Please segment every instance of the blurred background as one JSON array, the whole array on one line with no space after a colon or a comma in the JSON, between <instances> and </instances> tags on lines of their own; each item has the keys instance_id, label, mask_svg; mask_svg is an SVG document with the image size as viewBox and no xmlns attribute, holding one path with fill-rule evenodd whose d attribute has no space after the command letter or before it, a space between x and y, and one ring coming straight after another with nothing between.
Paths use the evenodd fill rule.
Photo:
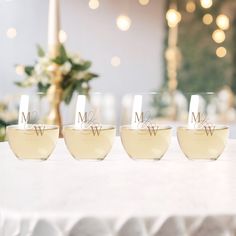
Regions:
<instances>
[{"instance_id":1,"label":"blurred background","mask_svg":"<svg viewBox=\"0 0 236 236\"><path fill-rule=\"evenodd\" d=\"M120 119L120 104L122 104L122 96L127 93L133 93L155 91L161 91L164 95L165 104L170 110L159 113L175 122L182 118L182 110L187 108L182 104L187 104L186 92L196 93L201 92L215 92L217 97L221 102L217 104L219 114L224 114L223 121L232 125L232 131L236 120L235 100L236 88L236 0L231 0L92 0L61 0L61 28L59 36L60 42L64 44L68 52L72 52L92 62L90 70L98 75L98 78L91 79L89 83L90 90L107 93L109 100L113 94L116 101L109 104ZM0 78L0 124L2 128L2 137L4 137L4 126L17 118L17 106L8 105L19 102L19 95L23 93L35 93L35 87L17 86L14 82L21 83L27 75L33 77L31 73L26 74L26 64L35 65L37 58L36 44L47 50L48 18L48 0L0 0L0 47L1 53ZM75 106L76 94L70 91L71 98L67 104L61 102L63 123L70 123L73 119L72 114ZM157 101L155 105L160 111L164 106ZM236 137L236 130L231 132L231 137Z\"/></svg>"}]
</instances>

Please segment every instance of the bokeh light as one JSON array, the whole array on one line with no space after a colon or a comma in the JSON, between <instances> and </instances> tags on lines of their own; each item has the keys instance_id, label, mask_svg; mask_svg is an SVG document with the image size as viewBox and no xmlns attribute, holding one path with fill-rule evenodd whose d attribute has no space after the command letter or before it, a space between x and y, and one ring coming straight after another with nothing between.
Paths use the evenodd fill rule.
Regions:
<instances>
[{"instance_id":1,"label":"bokeh light","mask_svg":"<svg viewBox=\"0 0 236 236\"><path fill-rule=\"evenodd\" d=\"M168 23L168 26L172 28L176 26L181 20L181 15L177 10L173 9L169 9L166 14L166 18Z\"/></svg>"},{"instance_id":2,"label":"bokeh light","mask_svg":"<svg viewBox=\"0 0 236 236\"><path fill-rule=\"evenodd\" d=\"M8 28L6 32L6 36L11 39L15 38L17 34L17 32L15 28L13 27L9 28Z\"/></svg>"},{"instance_id":3,"label":"bokeh light","mask_svg":"<svg viewBox=\"0 0 236 236\"><path fill-rule=\"evenodd\" d=\"M150 0L139 0L139 3L144 6L149 4Z\"/></svg>"},{"instance_id":4,"label":"bokeh light","mask_svg":"<svg viewBox=\"0 0 236 236\"><path fill-rule=\"evenodd\" d=\"M186 10L187 12L192 13L196 10L196 5L194 1L188 1L186 5Z\"/></svg>"},{"instance_id":5,"label":"bokeh light","mask_svg":"<svg viewBox=\"0 0 236 236\"><path fill-rule=\"evenodd\" d=\"M217 25L220 29L225 30L229 29L230 23L229 19L226 15L222 14L221 13L218 17L217 15L216 22Z\"/></svg>"},{"instance_id":6,"label":"bokeh light","mask_svg":"<svg viewBox=\"0 0 236 236\"><path fill-rule=\"evenodd\" d=\"M213 1L211 0L200 0L201 5L202 7L208 9L206 8L210 8L213 4Z\"/></svg>"},{"instance_id":7,"label":"bokeh light","mask_svg":"<svg viewBox=\"0 0 236 236\"><path fill-rule=\"evenodd\" d=\"M17 75L23 75L24 73L24 66L22 65L17 65L15 69Z\"/></svg>"},{"instance_id":8,"label":"bokeh light","mask_svg":"<svg viewBox=\"0 0 236 236\"><path fill-rule=\"evenodd\" d=\"M128 31L131 25L131 20L128 16L122 15L120 15L117 19L116 23L118 28L123 31Z\"/></svg>"},{"instance_id":9,"label":"bokeh light","mask_svg":"<svg viewBox=\"0 0 236 236\"><path fill-rule=\"evenodd\" d=\"M224 31L223 31L219 29L218 29L214 31L212 35L213 40L217 43L221 43L224 42L226 37Z\"/></svg>"},{"instance_id":10,"label":"bokeh light","mask_svg":"<svg viewBox=\"0 0 236 236\"><path fill-rule=\"evenodd\" d=\"M115 56L111 58L111 64L113 67L117 67L120 66L121 62L121 61L120 57L116 56Z\"/></svg>"},{"instance_id":11,"label":"bokeh light","mask_svg":"<svg viewBox=\"0 0 236 236\"><path fill-rule=\"evenodd\" d=\"M65 43L66 42L68 37L65 31L61 30L59 32L59 39L60 43Z\"/></svg>"},{"instance_id":12,"label":"bokeh light","mask_svg":"<svg viewBox=\"0 0 236 236\"><path fill-rule=\"evenodd\" d=\"M209 14L205 14L203 17L203 19L202 19L204 24L209 25L213 22L213 16L212 15L208 13Z\"/></svg>"},{"instance_id":13,"label":"bokeh light","mask_svg":"<svg viewBox=\"0 0 236 236\"><path fill-rule=\"evenodd\" d=\"M227 55L227 51L226 48L222 47L218 47L216 50L216 55L220 58L222 58L226 56Z\"/></svg>"},{"instance_id":14,"label":"bokeh light","mask_svg":"<svg viewBox=\"0 0 236 236\"><path fill-rule=\"evenodd\" d=\"M90 0L89 3L89 8L93 10L96 10L99 6L100 5L99 0Z\"/></svg>"}]
</instances>

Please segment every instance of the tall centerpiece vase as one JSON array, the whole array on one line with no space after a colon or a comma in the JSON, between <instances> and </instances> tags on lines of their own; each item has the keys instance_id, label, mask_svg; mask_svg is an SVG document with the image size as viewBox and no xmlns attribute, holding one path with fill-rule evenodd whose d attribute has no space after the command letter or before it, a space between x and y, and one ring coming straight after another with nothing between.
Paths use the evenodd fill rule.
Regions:
<instances>
[{"instance_id":1,"label":"tall centerpiece vase","mask_svg":"<svg viewBox=\"0 0 236 236\"><path fill-rule=\"evenodd\" d=\"M61 81L62 77L60 71L60 69L59 71L56 64L53 72L54 76L54 78L52 81L52 83L49 88L47 92L47 96L49 103L49 112L47 118L47 123L50 124L54 124L59 126L60 128L60 136L62 136L62 131L61 133L62 127L62 120L61 116L60 105L62 101L62 95L63 91L61 87Z\"/></svg>"},{"instance_id":2,"label":"tall centerpiece vase","mask_svg":"<svg viewBox=\"0 0 236 236\"><path fill-rule=\"evenodd\" d=\"M62 121L60 109L60 105L62 100L62 95L63 91L61 87L61 82L63 78L60 70L58 65L54 64L51 68L52 77L52 81L50 86L47 92L47 95L49 103L49 109L50 107L49 113L47 117L47 123L52 124L58 125L60 128L60 136L62 136L61 127L62 129ZM59 34L60 28L60 5L59 7L60 0L49 0L49 4L48 27L48 47L49 55L51 58L55 58L58 56L60 48Z\"/></svg>"}]
</instances>

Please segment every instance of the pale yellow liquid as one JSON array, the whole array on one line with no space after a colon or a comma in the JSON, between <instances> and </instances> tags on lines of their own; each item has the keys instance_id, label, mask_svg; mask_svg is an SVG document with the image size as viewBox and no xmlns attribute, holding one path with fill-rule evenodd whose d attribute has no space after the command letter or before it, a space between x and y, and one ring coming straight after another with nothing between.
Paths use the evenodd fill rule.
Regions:
<instances>
[{"instance_id":1,"label":"pale yellow liquid","mask_svg":"<svg viewBox=\"0 0 236 236\"><path fill-rule=\"evenodd\" d=\"M45 125L45 128L42 135L38 132L38 136L34 128L30 127L24 128L26 129L20 129L18 125L14 126L8 126L7 129L7 135L9 144L12 150L16 156L20 159L43 160L47 160L50 155L54 149L58 138L59 132L59 128L55 126ZM42 127L44 126L43 124Z\"/></svg>"},{"instance_id":2,"label":"pale yellow liquid","mask_svg":"<svg viewBox=\"0 0 236 236\"><path fill-rule=\"evenodd\" d=\"M73 126L68 126L64 127L63 133L64 135L64 139L67 147L72 156L76 159L103 160L111 150L115 135L115 127L111 126L102 125L99 135L93 133L90 127L86 129L77 129Z\"/></svg>"},{"instance_id":3,"label":"pale yellow liquid","mask_svg":"<svg viewBox=\"0 0 236 236\"><path fill-rule=\"evenodd\" d=\"M166 152L169 146L171 138L171 128L169 127L159 127L156 133L156 135L150 135L148 128L138 129L133 129L129 126L122 126L120 132L121 130L121 140L125 150L130 157L136 159L154 159L158 160L161 159Z\"/></svg>"},{"instance_id":4,"label":"pale yellow liquid","mask_svg":"<svg viewBox=\"0 0 236 236\"><path fill-rule=\"evenodd\" d=\"M189 129L185 127L179 127L177 131L177 135L179 144L181 149L186 156L187 158L195 160L195 159L212 160L216 160L222 153L226 145L229 133L229 131L228 127L218 126L220 127L215 127L212 137L210 133L207 136L205 129Z\"/></svg>"}]
</instances>

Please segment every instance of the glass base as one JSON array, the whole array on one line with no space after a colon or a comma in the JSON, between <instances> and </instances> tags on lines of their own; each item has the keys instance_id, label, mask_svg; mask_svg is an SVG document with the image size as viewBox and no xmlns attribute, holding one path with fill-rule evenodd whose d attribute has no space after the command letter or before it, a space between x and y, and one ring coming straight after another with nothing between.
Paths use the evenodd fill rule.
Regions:
<instances>
[{"instance_id":1,"label":"glass base","mask_svg":"<svg viewBox=\"0 0 236 236\"><path fill-rule=\"evenodd\" d=\"M161 156L159 157L136 157L131 155L127 153L130 158L136 161L140 161L138 160L145 161L160 161L163 157L165 153Z\"/></svg>"},{"instance_id":2,"label":"glass base","mask_svg":"<svg viewBox=\"0 0 236 236\"><path fill-rule=\"evenodd\" d=\"M48 158L44 159L46 158L23 158L17 157L18 160L23 161L39 162L40 162L48 160Z\"/></svg>"},{"instance_id":3,"label":"glass base","mask_svg":"<svg viewBox=\"0 0 236 236\"><path fill-rule=\"evenodd\" d=\"M78 161L102 161L106 158L76 158L74 157L72 158Z\"/></svg>"},{"instance_id":4,"label":"glass base","mask_svg":"<svg viewBox=\"0 0 236 236\"><path fill-rule=\"evenodd\" d=\"M214 161L218 160L219 157L215 158L192 158L185 155L188 160L193 161L200 161L204 162L207 161L205 162L210 161Z\"/></svg>"},{"instance_id":5,"label":"glass base","mask_svg":"<svg viewBox=\"0 0 236 236\"><path fill-rule=\"evenodd\" d=\"M77 157L71 153L71 154L73 158L74 159L78 161L103 161L106 157L108 154L103 157Z\"/></svg>"}]
</instances>

